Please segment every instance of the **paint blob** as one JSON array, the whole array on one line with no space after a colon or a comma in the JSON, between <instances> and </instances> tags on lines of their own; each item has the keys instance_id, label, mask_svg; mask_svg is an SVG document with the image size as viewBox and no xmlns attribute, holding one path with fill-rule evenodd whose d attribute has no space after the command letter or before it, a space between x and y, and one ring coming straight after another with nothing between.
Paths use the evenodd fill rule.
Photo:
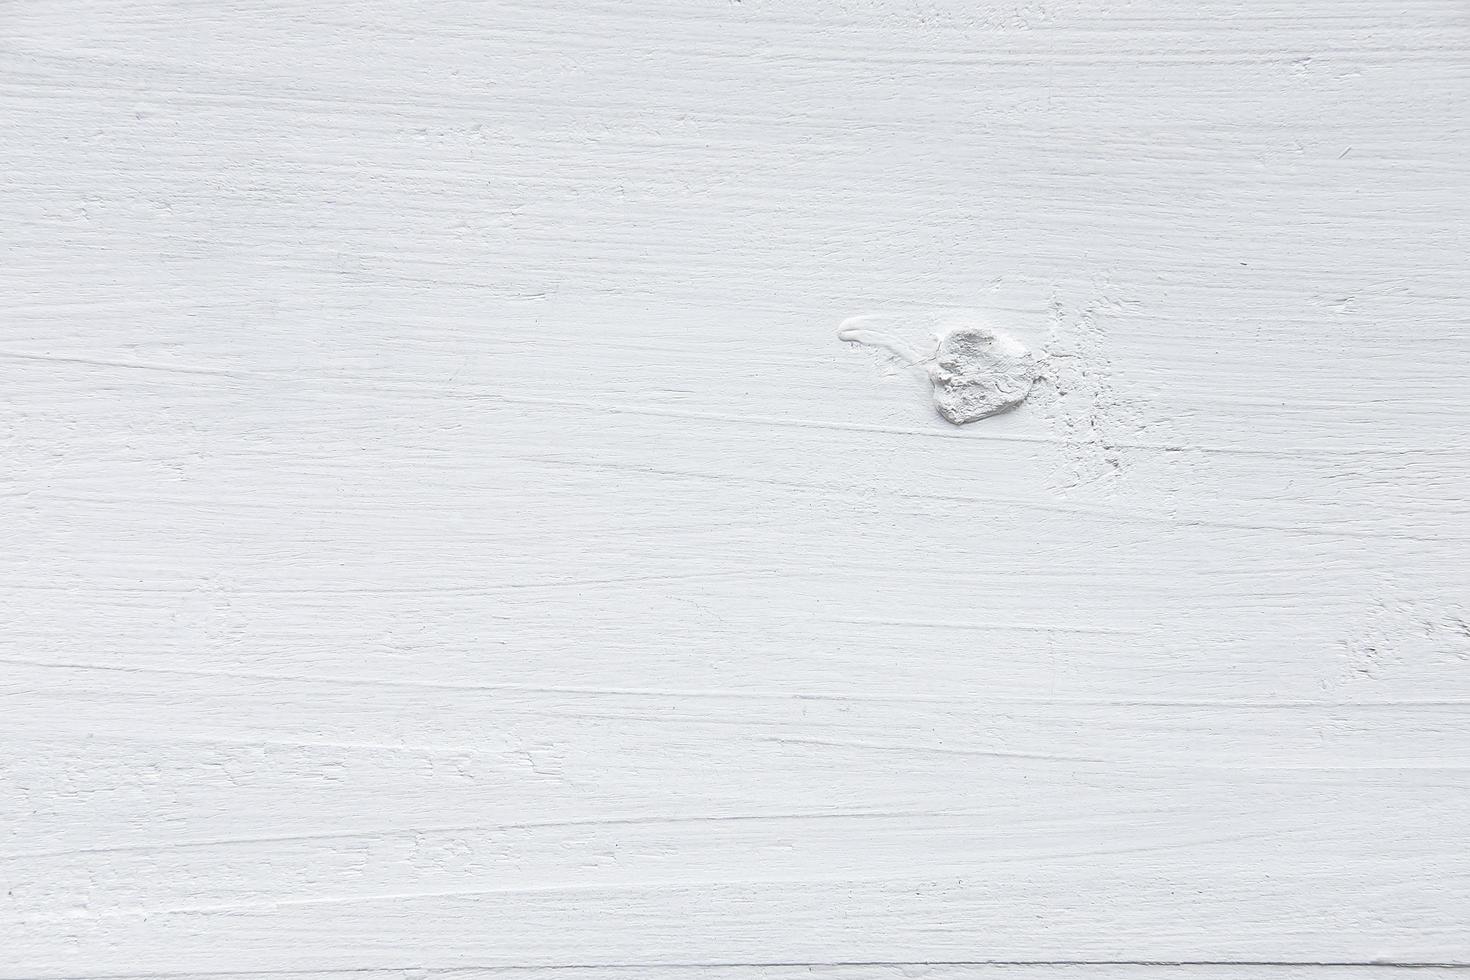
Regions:
<instances>
[{"instance_id":1,"label":"paint blob","mask_svg":"<svg viewBox=\"0 0 1470 980\"><path fill-rule=\"evenodd\" d=\"M1038 375L1038 360L1024 344L1007 335L983 325L967 324L952 326L939 335L933 354L924 357L903 341L888 334L856 325L869 317L855 317L843 322L837 335L843 340L886 350L905 363L924 371L932 383L936 411L946 420L958 426L1012 410L1025 399Z\"/></svg>"}]
</instances>

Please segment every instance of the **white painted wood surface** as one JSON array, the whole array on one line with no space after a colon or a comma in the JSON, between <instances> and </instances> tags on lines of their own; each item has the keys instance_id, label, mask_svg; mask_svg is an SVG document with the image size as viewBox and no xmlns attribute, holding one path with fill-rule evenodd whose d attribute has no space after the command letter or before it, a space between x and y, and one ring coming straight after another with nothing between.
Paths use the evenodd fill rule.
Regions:
<instances>
[{"instance_id":1,"label":"white painted wood surface","mask_svg":"<svg viewBox=\"0 0 1470 980\"><path fill-rule=\"evenodd\" d=\"M1425 963L1424 977L1460 975L1470 956L1470 9L1455 0L949 2L938 0L215 3L7 0L0 31L0 977L648 978L1373 980ZM925 383L835 339L843 318L881 312L914 340L955 310L974 310L1050 355L1051 375L1019 410L957 429L935 416Z\"/></svg>"}]
</instances>

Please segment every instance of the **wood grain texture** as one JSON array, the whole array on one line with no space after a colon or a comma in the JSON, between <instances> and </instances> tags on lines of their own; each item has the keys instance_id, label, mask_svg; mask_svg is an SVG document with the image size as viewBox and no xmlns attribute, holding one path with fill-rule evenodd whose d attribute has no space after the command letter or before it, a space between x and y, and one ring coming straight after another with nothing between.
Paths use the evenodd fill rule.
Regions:
<instances>
[{"instance_id":1,"label":"wood grain texture","mask_svg":"<svg viewBox=\"0 0 1470 980\"><path fill-rule=\"evenodd\" d=\"M0 978L661 978L1369 980L1470 970L1470 277L1470 11L1455 0L909 2L905 0L207 3L8 0L0 9L0 782ZM937 316L974 310L1048 355L1048 375L1019 410L959 428L936 417L925 382L835 339L845 317L881 313L918 340Z\"/></svg>"}]
</instances>

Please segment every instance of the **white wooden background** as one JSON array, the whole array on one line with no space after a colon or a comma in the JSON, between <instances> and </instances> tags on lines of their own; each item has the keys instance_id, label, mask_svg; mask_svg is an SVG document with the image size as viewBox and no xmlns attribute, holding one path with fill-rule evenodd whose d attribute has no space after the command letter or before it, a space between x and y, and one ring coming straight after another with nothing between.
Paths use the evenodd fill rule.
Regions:
<instances>
[{"instance_id":1,"label":"white wooden background","mask_svg":"<svg viewBox=\"0 0 1470 980\"><path fill-rule=\"evenodd\" d=\"M1461 0L522 0L518 1L3 0L0 30L0 978L281 976L310 980L679 979L1380 980L1411 963L1440 978L1470 971L1470 13ZM1018 412L957 429L935 416L922 382L835 338L844 317L883 312L914 340L954 310L977 311L1051 355L1051 377Z\"/></svg>"}]
</instances>

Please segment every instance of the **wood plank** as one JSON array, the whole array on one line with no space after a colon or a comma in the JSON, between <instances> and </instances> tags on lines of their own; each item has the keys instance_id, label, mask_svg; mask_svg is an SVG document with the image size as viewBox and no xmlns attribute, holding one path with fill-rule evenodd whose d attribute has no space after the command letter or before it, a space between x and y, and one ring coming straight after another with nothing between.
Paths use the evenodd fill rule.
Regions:
<instances>
[{"instance_id":1,"label":"wood plank","mask_svg":"<svg viewBox=\"0 0 1470 980\"><path fill-rule=\"evenodd\" d=\"M1447 976L1470 968L1470 402L1466 19L1455 4L1109 2L508 2L352 3L21 0L6 5L0 66L0 569L0 979L270 976L310 980L515 977L1150 978ZM926 380L836 340L840 321L871 313L916 344L947 315L987 318L1046 356L1044 377L1018 411L957 428L935 416Z\"/></svg>"}]
</instances>

